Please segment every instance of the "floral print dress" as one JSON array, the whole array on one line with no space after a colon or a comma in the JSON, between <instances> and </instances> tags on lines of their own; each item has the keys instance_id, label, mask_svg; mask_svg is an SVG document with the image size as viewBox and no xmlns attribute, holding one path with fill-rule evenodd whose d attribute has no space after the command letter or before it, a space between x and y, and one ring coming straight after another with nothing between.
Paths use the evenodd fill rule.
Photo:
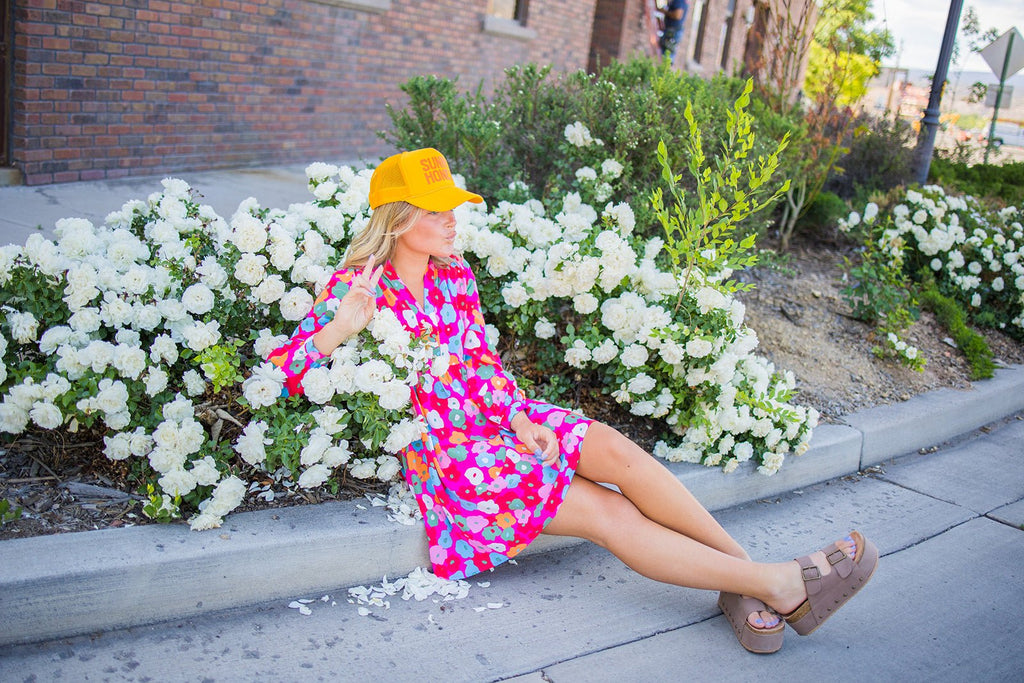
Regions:
<instances>
[{"instance_id":1,"label":"floral print dress","mask_svg":"<svg viewBox=\"0 0 1024 683\"><path fill-rule=\"evenodd\" d=\"M455 259L448 267L430 263L424 277L424 301L421 308L389 262L385 264L376 297L378 308L390 307L413 336L434 335L450 355L448 372L438 378L424 372L412 392L412 408L423 420L426 431L403 452L404 476L416 498L423 516L434 574L447 579L465 578L496 566L519 554L554 517L578 465L582 442L591 420L562 408L526 398L502 367L497 353L488 346L475 278L465 262ZM357 270L343 269L336 272L286 345L272 352L268 359L286 373L285 395L302 393L301 378L308 369L328 361L312 344L312 335L330 321ZM549 467L516 438L509 422L519 411L553 430L560 445L558 459Z\"/></svg>"}]
</instances>

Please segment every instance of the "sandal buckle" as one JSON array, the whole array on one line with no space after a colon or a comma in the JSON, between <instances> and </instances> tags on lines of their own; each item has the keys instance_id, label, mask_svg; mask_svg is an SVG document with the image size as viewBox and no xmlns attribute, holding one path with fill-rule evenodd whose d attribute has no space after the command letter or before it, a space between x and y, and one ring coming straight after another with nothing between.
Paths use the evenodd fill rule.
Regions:
<instances>
[{"instance_id":1,"label":"sandal buckle","mask_svg":"<svg viewBox=\"0 0 1024 683\"><path fill-rule=\"evenodd\" d=\"M831 566L835 566L844 560L848 558L848 555L840 549L835 549L827 554L826 557Z\"/></svg>"},{"instance_id":2,"label":"sandal buckle","mask_svg":"<svg viewBox=\"0 0 1024 683\"><path fill-rule=\"evenodd\" d=\"M802 575L805 582L813 581L821 579L822 575L819 569L816 565L806 566L801 568Z\"/></svg>"}]
</instances>

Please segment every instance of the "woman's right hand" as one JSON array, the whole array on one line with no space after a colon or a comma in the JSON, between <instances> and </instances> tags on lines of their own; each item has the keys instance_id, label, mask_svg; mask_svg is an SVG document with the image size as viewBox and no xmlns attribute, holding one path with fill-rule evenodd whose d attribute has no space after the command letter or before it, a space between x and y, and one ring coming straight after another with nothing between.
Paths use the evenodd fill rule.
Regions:
<instances>
[{"instance_id":1,"label":"woman's right hand","mask_svg":"<svg viewBox=\"0 0 1024 683\"><path fill-rule=\"evenodd\" d=\"M375 266L375 255L371 255L361 273L355 276L349 284L349 290L341 299L332 319L311 338L318 351L325 356L329 355L339 346L365 328L377 311L375 290L383 272L383 266Z\"/></svg>"},{"instance_id":2,"label":"woman's right hand","mask_svg":"<svg viewBox=\"0 0 1024 683\"><path fill-rule=\"evenodd\" d=\"M383 265L375 266L375 255L371 253L361 273L352 279L349 290L341 300L335 315L335 320L346 332L346 339L364 330L377 311L375 290L383 272Z\"/></svg>"}]
</instances>

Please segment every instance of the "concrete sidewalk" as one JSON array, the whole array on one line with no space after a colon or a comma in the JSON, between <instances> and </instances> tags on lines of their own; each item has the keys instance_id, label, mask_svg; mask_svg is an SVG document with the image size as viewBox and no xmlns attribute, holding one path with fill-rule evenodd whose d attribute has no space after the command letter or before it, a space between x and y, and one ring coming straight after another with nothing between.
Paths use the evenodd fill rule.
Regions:
<instances>
[{"instance_id":1,"label":"concrete sidewalk","mask_svg":"<svg viewBox=\"0 0 1024 683\"><path fill-rule=\"evenodd\" d=\"M377 582L383 576L404 576L417 566L428 566L424 536L420 527L390 523L381 509L358 510L356 501L229 515L222 530L191 532L184 525L124 528L3 541L0 546L0 645L37 641L192 617L263 601L329 592L343 586ZM816 430L809 452L798 458L790 458L779 473L769 478L756 473L750 464L729 476L717 469L679 463L671 468L708 509L719 510L776 496L855 473L895 457L957 438L989 423L1024 410L1024 366L1014 366L966 391L941 390L916 397L904 403L875 408L850 416L847 425L822 425ZM526 552L530 554L576 545L575 540L543 537Z\"/></svg>"},{"instance_id":2,"label":"concrete sidewalk","mask_svg":"<svg viewBox=\"0 0 1024 683\"><path fill-rule=\"evenodd\" d=\"M780 560L802 555L856 527L877 544L883 557L874 578L848 605L811 637L801 638L788 629L782 651L769 657L745 653L715 606L715 594L653 582L634 573L603 549L588 544L530 556L473 579L467 597L454 601L392 599L390 609L374 608L364 617L348 599L344 562L354 559L348 550L315 546L316 529L310 529L310 546L292 548L301 556L290 564L310 563L328 575L323 588L274 598L264 594L269 576L239 588L255 601L249 606L151 625L27 645L0 647L0 680L215 681L515 681L522 683L809 680L851 681L1018 681L1024 668L1024 621L1020 617L1024 585L1019 559L1024 549L1024 414L1019 414L929 454L906 454L865 475L847 476L722 511L716 517L757 559ZM203 585L210 596L227 566L178 576L180 589L190 594ZM252 576L277 573L280 557L273 551L248 571ZM121 585L137 601L146 601L148 585ZM311 599L308 617L286 606L298 597ZM63 603L72 609L80 596L69 590ZM231 537L238 540L248 525L240 525Z\"/></svg>"},{"instance_id":3,"label":"concrete sidewalk","mask_svg":"<svg viewBox=\"0 0 1024 683\"><path fill-rule=\"evenodd\" d=\"M101 226L107 215L132 199L144 200L152 193L162 191L161 180L165 177L175 177L186 181L199 195L199 203L210 205L223 217L228 220L243 200L253 196L266 208L287 208L290 204L310 201L314 198L307 187L305 172L306 163L286 166L179 173L168 176L149 176L120 179L37 186L0 186L0 246L8 244L23 244L30 234L38 231L52 240L54 225L59 219L68 217L85 218ZM363 169L365 163L350 161L332 162Z\"/></svg>"}]
</instances>

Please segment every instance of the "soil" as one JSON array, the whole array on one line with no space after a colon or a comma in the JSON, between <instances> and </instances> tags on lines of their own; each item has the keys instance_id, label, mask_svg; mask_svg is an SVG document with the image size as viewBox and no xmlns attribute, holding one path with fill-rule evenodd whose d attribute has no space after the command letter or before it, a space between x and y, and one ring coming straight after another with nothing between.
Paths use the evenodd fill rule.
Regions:
<instances>
[{"instance_id":1,"label":"soil","mask_svg":"<svg viewBox=\"0 0 1024 683\"><path fill-rule=\"evenodd\" d=\"M844 415L874 406L904 401L917 394L940 388L967 389L970 385L969 367L944 328L925 312L905 336L908 342L918 347L928 362L921 373L873 355L872 326L852 318L840 294L843 284L843 248L818 245L795 245L781 266L762 266L743 274L743 280L755 284L755 289L738 295L746 306L746 324L759 334L759 352L773 362L777 369L794 371L798 384L796 402L819 409L822 422L841 422ZM102 439L81 435L76 442L68 442L65 435L37 430L0 447L0 501L6 501L16 516L6 510L0 529L0 540L150 523L142 513L143 498L126 492L138 489L128 465L108 461L101 453ZM239 511L304 504L363 496L388 498L387 485L346 480L338 493L301 491L293 484L266 479L252 489ZM621 430L646 448L652 447L660 432L656 423L623 413L614 403L582 392L579 398L584 412ZM1024 364L1024 345L994 331L982 331L1000 365Z\"/></svg>"}]
</instances>

